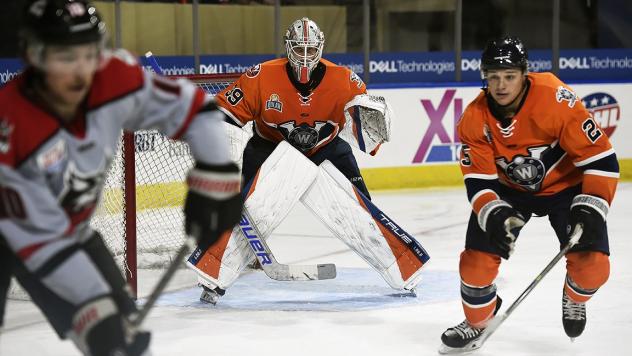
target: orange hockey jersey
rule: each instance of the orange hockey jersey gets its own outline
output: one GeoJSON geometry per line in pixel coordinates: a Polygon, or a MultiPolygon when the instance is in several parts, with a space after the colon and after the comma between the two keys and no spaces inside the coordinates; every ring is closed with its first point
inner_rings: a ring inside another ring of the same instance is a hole
{"type": "Polygon", "coordinates": [[[551,195],[581,183],[583,193],[601,197],[611,204],[619,177],[619,168],[615,153],[608,138],[573,91],[551,73],[532,73],[527,76],[530,85],[522,106],[507,126],[503,127],[489,109],[485,92],[481,93],[466,109],[458,125],[457,131],[462,143],[460,166],[464,177],[469,199],[476,213],[488,202],[499,199],[496,188],[500,183],[517,190],[530,192],[536,195],[551,195]]]}
{"type": "Polygon", "coordinates": [[[344,107],[355,95],[366,93],[366,86],[356,74],[347,68],[322,59],[320,69],[325,71],[321,81],[312,90],[300,90],[290,81],[286,58],[268,61],[252,67],[236,81],[216,96],[219,107],[232,119],[232,123],[241,127],[250,121],[254,121],[254,129],[258,135],[273,142],[287,141],[309,157],[336,137],[345,124],[344,107]]]}

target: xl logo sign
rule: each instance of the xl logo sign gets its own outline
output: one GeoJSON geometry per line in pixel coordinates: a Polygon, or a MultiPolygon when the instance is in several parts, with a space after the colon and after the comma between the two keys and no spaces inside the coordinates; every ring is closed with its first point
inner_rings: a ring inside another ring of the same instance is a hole
{"type": "Polygon", "coordinates": [[[449,162],[458,160],[458,147],[460,143],[456,134],[456,125],[463,112],[463,99],[459,98],[455,98],[456,89],[447,89],[436,107],[430,99],[422,99],[421,103],[430,120],[430,124],[424,135],[416,153],[413,159],[413,163],[432,162],[449,162]],[[451,117],[453,121],[453,130],[450,135],[443,124],[445,118],[450,116],[448,111],[452,103],[453,111],[451,117]],[[441,143],[432,145],[436,136],[441,143]]]}

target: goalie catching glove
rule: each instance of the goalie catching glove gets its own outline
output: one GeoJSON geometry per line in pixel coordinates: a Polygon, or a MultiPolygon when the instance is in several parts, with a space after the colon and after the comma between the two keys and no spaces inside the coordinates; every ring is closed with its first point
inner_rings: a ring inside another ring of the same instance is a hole
{"type": "Polygon", "coordinates": [[[199,163],[188,173],[187,182],[189,188],[184,208],[186,234],[193,237],[201,247],[207,247],[212,245],[224,231],[231,230],[240,221],[243,205],[243,199],[240,193],[241,176],[238,166],[233,163],[222,165],[210,165],[199,163]]]}
{"type": "Polygon", "coordinates": [[[392,112],[384,97],[366,94],[361,94],[355,96],[351,101],[346,104],[344,110],[345,119],[345,124],[340,133],[341,137],[350,144],[364,152],[374,156],[381,144],[390,140],[392,112]]]}
{"type": "Polygon", "coordinates": [[[583,232],[579,240],[578,244],[584,246],[590,245],[602,238],[606,229],[606,218],[609,208],[607,201],[595,196],[584,194],[580,194],[575,196],[571,204],[570,211],[570,233],[572,234],[575,230],[577,225],[581,224],[583,228],[583,232]]]}
{"type": "Polygon", "coordinates": [[[484,206],[479,214],[479,224],[489,238],[490,244],[497,248],[501,257],[507,260],[513,252],[516,239],[525,222],[523,215],[512,207],[510,204],[502,200],[494,200],[484,206]]]}

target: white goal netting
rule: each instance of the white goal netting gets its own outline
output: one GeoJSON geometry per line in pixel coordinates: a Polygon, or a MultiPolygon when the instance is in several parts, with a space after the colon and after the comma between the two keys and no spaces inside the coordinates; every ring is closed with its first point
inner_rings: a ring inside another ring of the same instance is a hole
{"type": "MultiPolygon", "coordinates": [[[[184,181],[187,172],[194,164],[187,144],[171,140],[154,131],[139,131],[133,135],[134,156],[135,194],[136,208],[130,212],[124,195],[132,193],[124,191],[126,176],[125,168],[130,168],[130,162],[124,156],[120,149],[107,177],[103,198],[91,223],[93,227],[102,233],[107,244],[116,257],[122,260],[122,268],[129,273],[133,266],[128,266],[125,258],[130,241],[126,231],[126,217],[135,219],[136,224],[135,235],[138,268],[160,268],[167,265],[184,240],[182,206],[186,192],[184,181]]],[[[241,155],[246,142],[252,134],[250,129],[243,130],[226,123],[226,128],[231,144],[231,154],[234,160],[241,164],[241,155]]],[[[196,77],[190,78],[212,96],[230,84],[237,76],[196,77]]]]}

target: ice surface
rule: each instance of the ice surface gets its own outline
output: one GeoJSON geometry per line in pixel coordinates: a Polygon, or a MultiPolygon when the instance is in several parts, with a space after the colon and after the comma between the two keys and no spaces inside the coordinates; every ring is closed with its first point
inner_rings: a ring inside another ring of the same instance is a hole
{"type": "MultiPolygon", "coordinates": [[[[188,269],[180,271],[147,320],[147,327],[153,330],[153,355],[244,355],[271,356],[360,355],[365,356],[436,355],[440,334],[447,328],[463,320],[459,296],[458,258],[463,246],[469,208],[463,188],[373,194],[375,203],[400,225],[419,240],[431,255],[415,297],[392,290],[364,262],[337,240],[305,209],[299,207],[278,227],[269,244],[282,263],[336,263],[340,274],[335,280],[312,282],[278,282],[270,280],[260,271],[244,274],[215,307],[200,303],[194,276],[188,269]]],[[[564,333],[561,322],[561,291],[565,272],[563,262],[556,267],[475,355],[587,355],[631,355],[625,339],[632,335],[632,251],[632,239],[627,221],[632,214],[632,183],[620,184],[609,218],[611,257],[611,276],[608,282],[588,304],[588,324],[583,335],[571,343],[564,333]]],[[[503,262],[497,282],[500,294],[508,307],[556,253],[559,246],[546,218],[534,218],[527,224],[518,241],[516,251],[509,261],[503,262]]],[[[71,343],[60,341],[31,302],[9,301],[4,330],[0,337],[0,356],[28,355],[56,356],[79,355],[71,343]]],[[[142,271],[140,292],[146,295],[159,276],[160,271],[142,271]]]]}

